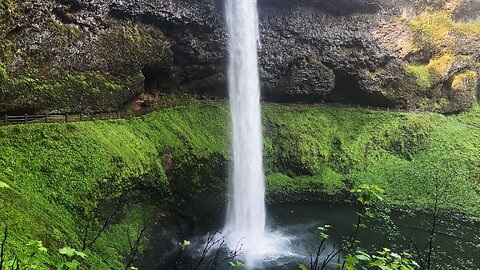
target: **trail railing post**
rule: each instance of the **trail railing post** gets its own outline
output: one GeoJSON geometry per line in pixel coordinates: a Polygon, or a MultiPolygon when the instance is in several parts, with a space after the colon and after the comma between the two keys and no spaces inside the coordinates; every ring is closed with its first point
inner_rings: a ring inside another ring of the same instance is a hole
{"type": "Polygon", "coordinates": [[[24,123],[27,124],[28,122],[28,116],[26,112],[24,115],[24,123]]]}
{"type": "Polygon", "coordinates": [[[4,121],[5,125],[8,125],[8,116],[6,113],[4,116],[4,121]]]}
{"type": "Polygon", "coordinates": [[[44,119],[45,123],[48,123],[48,115],[46,112],[44,115],[44,119]]]}
{"type": "Polygon", "coordinates": [[[68,115],[69,114],[65,113],[65,122],[68,122],[68,115]]]}

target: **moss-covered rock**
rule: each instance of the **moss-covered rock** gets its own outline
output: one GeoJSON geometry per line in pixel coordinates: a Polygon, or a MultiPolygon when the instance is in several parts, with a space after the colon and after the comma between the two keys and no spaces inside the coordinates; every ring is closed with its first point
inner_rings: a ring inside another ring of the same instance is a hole
{"type": "MultiPolygon", "coordinates": [[[[12,90],[12,83],[7,83],[0,98],[0,111],[101,111],[117,109],[136,99],[141,92],[158,93],[185,93],[226,97],[226,36],[224,16],[220,3],[212,0],[151,3],[147,5],[141,0],[111,3],[99,0],[89,2],[69,0],[23,1],[4,0],[1,10],[5,28],[0,58],[10,78],[31,80],[30,84],[14,84],[18,92],[12,90]],[[50,73],[58,73],[60,77],[85,76],[89,88],[99,89],[104,94],[110,89],[103,89],[104,81],[117,85],[117,94],[95,95],[96,91],[77,85],[78,90],[69,90],[70,81],[64,82],[50,73]],[[91,74],[102,76],[103,80],[89,79],[91,74]],[[67,88],[64,94],[55,93],[59,87],[67,88]],[[44,82],[39,83],[42,79],[55,82],[56,87],[44,82]],[[137,78],[134,84],[127,78],[137,78]],[[139,75],[144,75],[143,84],[139,75]]],[[[260,58],[263,98],[272,101],[288,101],[315,102],[320,100],[387,107],[399,106],[450,113],[468,109],[472,104],[463,99],[454,98],[449,87],[455,74],[468,70],[475,70],[475,63],[479,61],[478,44],[479,23],[463,1],[450,0],[440,1],[381,1],[373,0],[323,1],[303,0],[296,2],[263,0],[259,2],[262,43],[260,58]],[[425,65],[432,75],[428,80],[425,65]]]]}
{"type": "Polygon", "coordinates": [[[450,1],[427,2],[418,1],[423,3],[422,12],[415,18],[402,19],[410,25],[413,36],[413,43],[412,54],[420,56],[415,62],[407,65],[405,69],[407,76],[413,77],[418,86],[425,91],[425,95],[418,100],[416,106],[429,110],[435,110],[446,113],[462,111],[472,106],[477,87],[476,82],[467,85],[463,85],[461,93],[452,87],[452,82],[456,80],[457,76],[467,70],[475,70],[475,59],[480,57],[475,53],[480,32],[480,28],[478,22],[456,22],[452,18],[457,5],[450,1]]]}
{"type": "Polygon", "coordinates": [[[4,34],[11,28],[19,14],[18,15],[17,5],[15,1],[13,0],[4,0],[0,2],[0,35],[3,39],[4,34]]]}
{"type": "MultiPolygon", "coordinates": [[[[19,17],[17,31],[2,41],[0,48],[0,111],[9,112],[80,112],[115,111],[123,107],[145,91],[145,78],[142,72],[147,65],[162,65],[167,71],[167,82],[172,55],[162,32],[143,25],[136,25],[126,22],[112,24],[96,33],[92,33],[79,25],[55,20],[46,7],[40,6],[32,18],[19,17]]],[[[24,12],[30,7],[25,2],[20,10],[24,12]]]]}

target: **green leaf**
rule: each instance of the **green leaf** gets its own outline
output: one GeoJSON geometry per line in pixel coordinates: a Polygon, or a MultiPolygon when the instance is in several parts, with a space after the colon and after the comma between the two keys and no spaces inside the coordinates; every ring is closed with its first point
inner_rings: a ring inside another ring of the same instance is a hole
{"type": "Polygon", "coordinates": [[[238,268],[243,267],[244,265],[241,261],[238,261],[234,262],[230,262],[230,266],[235,269],[238,268]]]}
{"type": "Polygon", "coordinates": [[[303,264],[299,264],[299,269],[302,270],[308,270],[308,268],[303,264]]]}
{"type": "Polygon", "coordinates": [[[184,240],[183,243],[179,243],[179,245],[181,249],[182,250],[183,250],[187,247],[191,245],[191,242],[187,240],[184,240]]]}
{"type": "Polygon", "coordinates": [[[391,255],[390,256],[394,258],[395,259],[401,259],[401,256],[398,254],[393,252],[389,254],[391,255]]]}
{"type": "Polygon", "coordinates": [[[38,251],[42,252],[46,252],[44,253],[48,252],[47,247],[46,249],[43,245],[43,242],[41,241],[37,241],[36,244],[38,248],[38,251]]]}
{"type": "Polygon", "coordinates": [[[371,260],[371,257],[367,254],[363,252],[360,252],[356,255],[355,256],[356,258],[361,261],[367,261],[371,260]]]}
{"type": "Polygon", "coordinates": [[[70,262],[65,262],[65,266],[69,269],[77,269],[80,264],[77,260],[73,260],[70,262]]]}
{"type": "Polygon", "coordinates": [[[3,188],[10,188],[10,186],[4,182],[0,181],[0,189],[3,188]]]}
{"type": "Polygon", "coordinates": [[[75,255],[76,255],[82,258],[83,259],[88,256],[84,253],[79,251],[75,251],[75,255]]]}
{"type": "Polygon", "coordinates": [[[76,250],[72,248],[67,246],[68,247],[63,247],[63,248],[58,250],[60,254],[65,255],[69,256],[67,257],[71,257],[75,256],[75,252],[76,250]]]}

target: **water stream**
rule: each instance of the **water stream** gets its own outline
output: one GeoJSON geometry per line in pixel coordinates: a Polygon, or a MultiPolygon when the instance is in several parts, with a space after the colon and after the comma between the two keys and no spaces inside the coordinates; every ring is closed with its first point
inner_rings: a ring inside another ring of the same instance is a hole
{"type": "Polygon", "coordinates": [[[229,201],[226,224],[224,230],[228,247],[233,249],[240,243],[248,265],[252,265],[266,247],[265,226],[265,220],[266,216],[264,199],[265,191],[262,150],[262,137],[259,80],[257,57],[257,47],[259,43],[258,22],[256,0],[226,0],[226,13],[229,42],[229,61],[228,76],[233,134],[232,138],[233,164],[229,196],[229,201]]]}

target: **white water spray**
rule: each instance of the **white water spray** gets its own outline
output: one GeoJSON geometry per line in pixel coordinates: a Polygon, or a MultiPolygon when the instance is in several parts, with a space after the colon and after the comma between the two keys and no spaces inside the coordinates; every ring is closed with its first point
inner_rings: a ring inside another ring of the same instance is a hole
{"type": "Polygon", "coordinates": [[[242,246],[241,251],[245,256],[247,264],[251,266],[258,257],[267,249],[265,233],[265,190],[262,151],[263,146],[261,122],[260,93],[257,57],[257,45],[259,44],[258,23],[256,0],[226,0],[226,12],[229,40],[229,87],[233,132],[233,168],[230,187],[230,195],[227,216],[227,220],[224,230],[226,237],[227,245],[234,250],[239,242],[242,246]]]}

